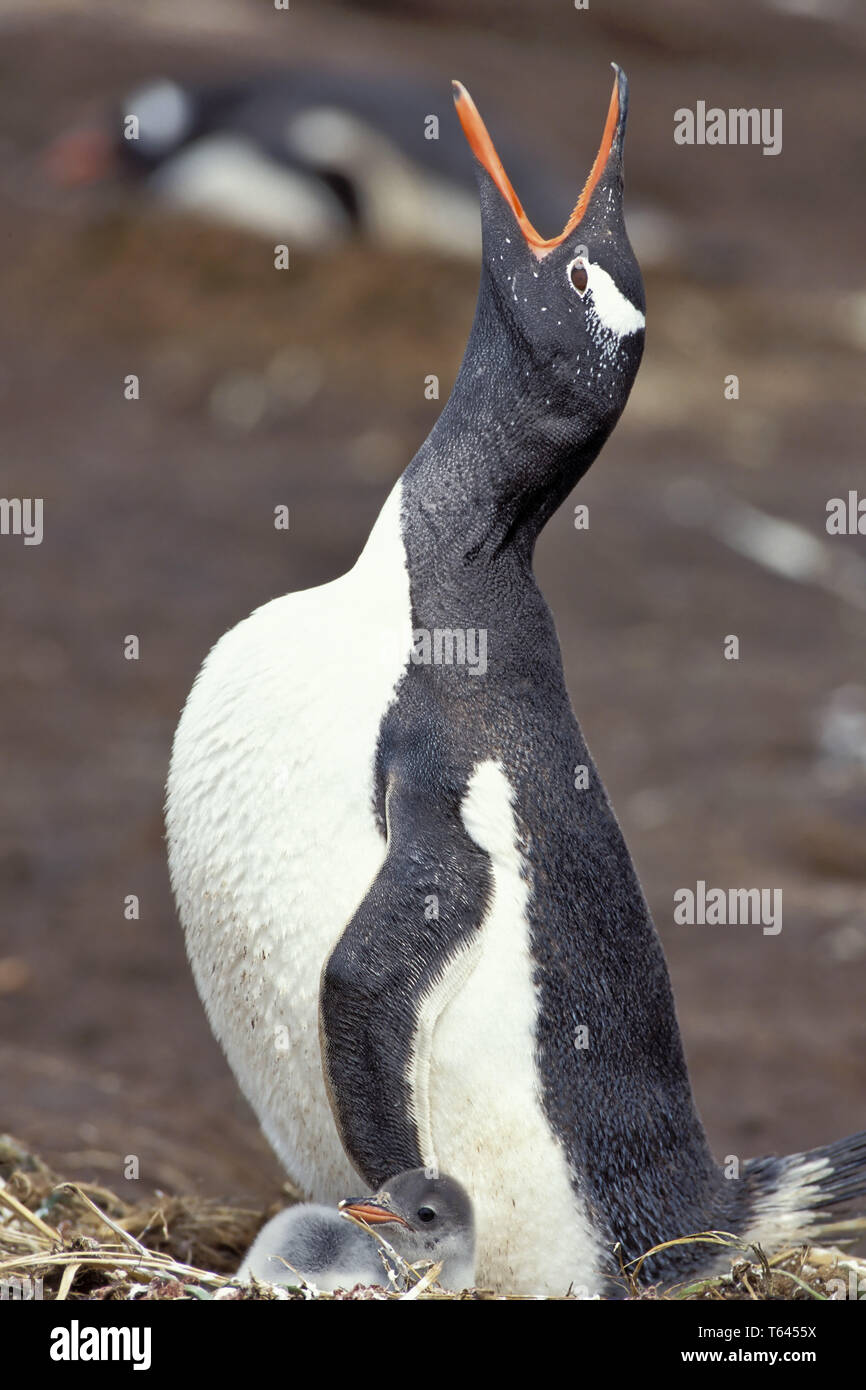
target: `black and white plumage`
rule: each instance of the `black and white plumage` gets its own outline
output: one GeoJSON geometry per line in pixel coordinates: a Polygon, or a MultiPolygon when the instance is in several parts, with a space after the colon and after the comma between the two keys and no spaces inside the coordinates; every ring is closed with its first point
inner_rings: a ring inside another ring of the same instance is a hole
{"type": "MultiPolygon", "coordinates": [[[[108,121],[72,129],[51,144],[44,163],[54,182],[84,186],[122,173],[170,210],[189,213],[314,251],[333,250],[356,236],[387,250],[426,250],[476,261],[480,250],[476,192],[471,163],[456,132],[444,122],[439,129],[443,93],[423,81],[304,68],[280,70],[216,82],[197,82],[161,76],[128,91],[108,121]]],[[[561,226],[571,191],[537,150],[530,158],[521,141],[500,141],[506,163],[541,226],[561,226]]],[[[644,261],[657,266],[680,262],[689,250],[673,217],[656,204],[641,203],[630,210],[631,235],[644,261]]]]}
{"type": "MultiPolygon", "coordinates": [[[[297,1283],[297,1275],[322,1290],[350,1289],[359,1284],[387,1286],[388,1276],[380,1245],[370,1231],[346,1219],[347,1214],[382,1233],[398,1256],[412,1267],[442,1265],[436,1281],[443,1287],[457,1290],[474,1286],[474,1224],[471,1201],[459,1182],[442,1174],[436,1178],[419,1169],[395,1176],[382,1191],[369,1198],[343,1200],[338,1208],[303,1203],[279,1213],[261,1230],[238,1271],[238,1277],[286,1285],[297,1283]]],[[[399,1267],[393,1271],[399,1280],[399,1267]]]]}
{"type": "MultiPolygon", "coordinates": [[[[442,92],[417,82],[297,68],[207,84],[160,77],[125,94],[110,123],[72,131],[53,145],[48,162],[61,182],[86,183],[115,170],[124,172],[172,209],[194,213],[300,246],[327,250],[357,235],[385,248],[429,250],[476,259],[479,251],[476,190],[466,150],[453,129],[432,127],[443,108],[442,92]]],[[[550,172],[515,148],[508,153],[539,216],[553,225],[564,215],[567,193],[550,172]]]]}
{"type": "MultiPolygon", "coordinates": [[[[405,1169],[428,1166],[461,1174],[475,1206],[479,1283],[520,1293],[607,1292],[624,1261],[679,1235],[724,1228],[770,1245],[819,1230],[828,1210],[866,1191],[863,1135],[805,1155],[753,1161],[733,1180],[715,1163],[693,1102],[664,955],[619,827],[570,705],[553,619],[532,573],[533,548],[543,526],[595,459],[623,410],[642,357],[645,307],[641,276],[623,221],[622,157],[628,86],[618,69],[601,146],[582,194],[561,236],[544,240],[528,220],[468,94],[457,86],[457,109],[477,161],[484,242],[477,312],[459,377],[438,422],[390,495],[353,570],[330,584],[269,602],[224,637],[206,659],[176,731],[166,814],[172,880],[197,983],[214,1029],[269,1139],[296,1183],[318,1200],[335,1200],[359,1172],[372,1187],[405,1169]]],[[[645,1262],[643,1278],[676,1278],[707,1266],[707,1246],[687,1245],[645,1262]]]]}

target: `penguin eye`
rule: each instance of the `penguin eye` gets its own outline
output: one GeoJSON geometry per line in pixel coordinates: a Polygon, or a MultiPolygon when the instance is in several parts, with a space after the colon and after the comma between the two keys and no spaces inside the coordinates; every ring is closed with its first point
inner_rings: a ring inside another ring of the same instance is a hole
{"type": "Polygon", "coordinates": [[[587,271],[584,265],[577,260],[570,266],[570,277],[572,285],[579,295],[583,295],[587,289],[588,281],[588,276],[587,271]]]}
{"type": "Polygon", "coordinates": [[[422,1206],[417,1213],[418,1217],[423,1223],[428,1223],[434,1220],[436,1214],[434,1210],[427,1206],[422,1206]]]}

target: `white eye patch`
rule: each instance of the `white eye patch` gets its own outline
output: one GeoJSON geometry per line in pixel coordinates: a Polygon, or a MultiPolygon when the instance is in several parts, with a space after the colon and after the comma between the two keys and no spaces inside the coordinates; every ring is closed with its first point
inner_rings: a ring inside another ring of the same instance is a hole
{"type": "Polygon", "coordinates": [[[566,268],[566,275],[572,289],[582,299],[590,295],[587,305],[588,311],[594,315],[605,330],[619,338],[636,332],[645,327],[645,316],[621,292],[612,277],[599,265],[591,262],[581,255],[573,259],[566,268]],[[572,279],[572,272],[575,267],[582,267],[587,273],[587,284],[583,292],[577,289],[572,279]]]}

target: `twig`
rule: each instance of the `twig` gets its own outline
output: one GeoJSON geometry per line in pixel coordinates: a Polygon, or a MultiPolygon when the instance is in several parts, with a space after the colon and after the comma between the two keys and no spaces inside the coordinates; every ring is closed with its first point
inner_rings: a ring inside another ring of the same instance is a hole
{"type": "Polygon", "coordinates": [[[68,1264],[64,1270],[56,1297],[56,1301],[61,1301],[66,1299],[72,1284],[77,1274],[81,1267],[80,1263],[68,1264]]]}
{"type": "Polygon", "coordinates": [[[20,1217],[39,1230],[41,1234],[49,1239],[54,1243],[60,1242],[61,1238],[57,1230],[51,1227],[6,1190],[4,1186],[0,1186],[0,1200],[16,1213],[20,1217]]]}
{"type": "Polygon", "coordinates": [[[54,1191],[68,1190],[74,1193],[112,1230],[120,1237],[123,1242],[131,1246],[140,1254],[144,1256],[151,1254],[144,1245],[101,1210],[96,1204],[80,1187],[73,1183],[67,1182],[59,1185],[54,1191]]]}

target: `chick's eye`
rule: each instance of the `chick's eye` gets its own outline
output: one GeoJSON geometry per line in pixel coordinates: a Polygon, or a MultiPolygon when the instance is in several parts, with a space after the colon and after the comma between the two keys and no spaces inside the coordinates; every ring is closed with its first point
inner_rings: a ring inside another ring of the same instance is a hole
{"type": "Polygon", "coordinates": [[[417,1213],[418,1217],[423,1223],[428,1223],[434,1220],[436,1214],[434,1210],[427,1206],[422,1206],[417,1213]]]}
{"type": "Polygon", "coordinates": [[[570,272],[571,283],[580,296],[586,291],[588,283],[588,275],[585,266],[579,262],[575,262],[571,267],[570,272]]]}

